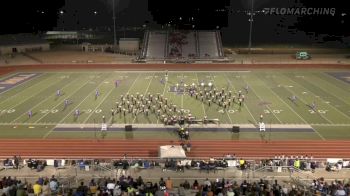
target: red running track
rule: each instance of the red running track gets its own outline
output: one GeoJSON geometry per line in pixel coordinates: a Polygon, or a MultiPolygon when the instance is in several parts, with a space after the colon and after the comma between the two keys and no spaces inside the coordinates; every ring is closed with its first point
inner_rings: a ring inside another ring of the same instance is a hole
{"type": "MultiPolygon", "coordinates": [[[[4,158],[11,157],[15,155],[19,155],[24,158],[40,158],[87,159],[93,158],[108,159],[118,159],[127,154],[128,157],[157,158],[159,146],[173,144],[178,146],[179,141],[151,140],[119,140],[115,139],[107,140],[49,139],[0,139],[0,157],[4,158]]],[[[276,155],[303,155],[312,156],[315,158],[350,158],[350,150],[349,152],[350,141],[341,141],[337,140],[323,141],[311,141],[307,140],[293,141],[270,141],[266,142],[258,141],[229,141],[207,140],[193,140],[191,152],[186,155],[189,157],[221,157],[226,154],[236,154],[237,157],[250,158],[264,158],[273,157],[276,155]]]]}

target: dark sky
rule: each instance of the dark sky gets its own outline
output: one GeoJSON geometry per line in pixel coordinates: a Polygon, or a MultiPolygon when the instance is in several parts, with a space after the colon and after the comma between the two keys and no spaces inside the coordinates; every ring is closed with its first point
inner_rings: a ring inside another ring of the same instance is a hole
{"type": "MultiPolygon", "coordinates": [[[[245,12],[251,8],[250,0],[218,0],[214,1],[192,0],[115,0],[116,6],[117,26],[140,27],[145,24],[150,28],[159,28],[170,20],[177,28],[191,28],[194,23],[195,28],[208,29],[218,26],[222,30],[224,42],[233,43],[247,43],[249,31],[249,18],[245,12]],[[213,10],[222,8],[223,12],[213,12],[213,10]],[[190,19],[194,15],[194,22],[190,19]],[[148,3],[153,6],[148,7],[148,3]]],[[[0,34],[27,32],[37,32],[49,30],[67,30],[96,29],[110,32],[113,28],[112,11],[112,0],[16,0],[3,0],[0,7],[1,23],[0,34]]],[[[253,24],[253,41],[266,42],[275,41],[286,42],[321,39],[327,35],[329,40],[338,39],[333,36],[343,37],[349,35],[349,27],[350,9],[345,0],[320,1],[304,0],[254,0],[254,7],[256,11],[266,8],[284,8],[299,7],[318,8],[336,8],[334,16],[328,15],[315,15],[311,16],[299,15],[285,15],[256,13],[253,24]]]]}

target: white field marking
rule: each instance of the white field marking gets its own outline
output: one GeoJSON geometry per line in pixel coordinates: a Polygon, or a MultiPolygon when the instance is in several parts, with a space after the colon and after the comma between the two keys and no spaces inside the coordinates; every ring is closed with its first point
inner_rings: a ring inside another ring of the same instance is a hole
{"type": "MultiPolygon", "coordinates": [[[[325,81],[325,79],[316,77],[317,76],[311,76],[318,79],[330,85],[331,86],[338,88],[340,90],[344,90],[339,87],[328,81],[325,81]]],[[[341,100],[346,103],[350,103],[350,102],[347,101],[349,100],[345,100],[340,96],[335,97],[341,100]]],[[[319,87],[326,92],[327,92],[325,89],[320,86],[317,87],[319,87]]],[[[324,74],[323,72],[322,74],[324,74]]],[[[327,73],[326,75],[328,75],[327,73]]]]}
{"type": "Polygon", "coordinates": [[[57,125],[57,123],[0,123],[0,125],[5,126],[5,125],[8,126],[14,126],[29,125],[43,126],[48,125],[57,125]]]}
{"type": "Polygon", "coordinates": [[[267,89],[271,92],[281,101],[293,112],[305,123],[308,124],[308,122],[295,111],[293,110],[295,109],[293,109],[282,99],[273,91],[269,88],[267,89]]]}
{"type": "MultiPolygon", "coordinates": [[[[230,84],[231,87],[233,88],[234,92],[237,92],[237,90],[232,83],[232,82],[226,74],[224,74],[227,80],[230,84]]],[[[252,118],[255,122],[256,124],[257,122],[257,121],[252,114],[249,109],[248,104],[244,104],[248,112],[252,118]]]]}
{"type": "MultiPolygon", "coordinates": [[[[347,118],[350,119],[350,117],[349,116],[345,114],[337,108],[331,104],[328,105],[333,108],[339,112],[341,114],[347,118]]],[[[346,101],[341,98],[342,97],[337,96],[336,98],[338,98],[345,102],[346,104],[347,102],[346,101]]],[[[324,88],[321,87],[323,86],[317,86],[320,88],[324,91],[327,92],[324,88]]],[[[315,96],[323,100],[324,101],[326,101],[322,98],[320,98],[320,96],[315,96]]],[[[315,95],[314,92],[313,94],[315,95]]]]}
{"type": "MultiPolygon", "coordinates": [[[[4,91],[0,93],[1,94],[2,94],[17,87],[25,84],[30,81],[43,75],[45,74],[39,73],[39,75],[31,78],[24,82],[15,86],[4,91]]],[[[13,77],[13,76],[17,74],[18,73],[14,73],[14,74],[8,77],[5,78],[8,78],[13,77]]],[[[42,81],[38,82],[41,83],[41,82],[42,81]]]]}
{"type": "MultiPolygon", "coordinates": [[[[227,110],[225,110],[225,112],[227,115],[229,119],[231,124],[233,123],[233,122],[227,110]]],[[[216,78],[212,76],[212,74],[209,75],[213,78],[216,78]]],[[[215,83],[214,79],[213,80],[215,83]]]]}
{"type": "MultiPolygon", "coordinates": [[[[56,94],[51,94],[51,95],[47,97],[35,105],[31,108],[28,110],[33,110],[35,108],[39,105],[46,101],[50,98],[54,96],[56,96],[56,94]]],[[[28,111],[25,112],[17,117],[17,118],[12,121],[11,122],[11,123],[16,121],[17,120],[21,118],[21,116],[22,116],[28,113],[26,112],[28,111]]],[[[70,83],[71,82],[67,83],[61,88],[63,89],[69,85],[70,83]]],[[[77,78],[72,81],[74,81],[80,78],[78,78],[77,76],[77,78]]]]}
{"type": "MultiPolygon", "coordinates": [[[[138,74],[138,75],[135,79],[132,84],[129,88],[127,92],[124,94],[128,94],[132,88],[133,86],[136,82],[141,74],[138,74]]],[[[108,121],[109,122],[111,122],[113,117],[110,117],[108,121]]]]}
{"type": "MultiPolygon", "coordinates": [[[[337,108],[330,104],[329,105],[330,107],[334,109],[347,118],[350,119],[350,117],[337,109],[337,108]]],[[[333,125],[333,122],[332,122],[324,116],[322,114],[321,116],[323,117],[328,121],[332,123],[333,125]]],[[[322,101],[326,101],[324,99],[320,98],[322,101]]],[[[316,95],[315,94],[311,92],[311,95],[312,93],[315,97],[316,95]]],[[[288,79],[295,83],[294,81],[293,81],[287,77],[288,79]]],[[[299,83],[298,85],[300,86],[299,83]]],[[[303,86],[302,88],[304,88],[303,86]]]]}
{"type": "MultiPolygon", "coordinates": [[[[77,92],[83,87],[88,84],[91,79],[89,80],[84,84],[78,88],[76,88],[76,90],[69,94],[66,98],[69,98],[77,92]]],[[[37,120],[34,122],[36,123],[40,121],[42,119],[49,114],[51,113],[49,112],[45,114],[37,120]]],[[[55,104],[57,105],[52,108],[51,109],[51,110],[55,109],[62,104],[62,102],[57,104],[55,104]]]]}
{"type": "MultiPolygon", "coordinates": [[[[282,99],[278,96],[275,92],[268,88],[275,96],[279,99],[292,111],[306,124],[308,124],[308,122],[301,116],[295,111],[282,99]]],[[[314,131],[321,139],[325,141],[326,140],[318,131],[314,129],[314,131]]],[[[287,91],[287,88],[286,89],[287,91]]]]}
{"type": "MultiPolygon", "coordinates": [[[[95,92],[93,91],[89,93],[76,107],[70,112],[62,119],[57,123],[62,123],[66,118],[78,108],[89,96],[90,98],[90,94],[92,94],[95,92]]],[[[109,77],[106,78],[106,79],[101,82],[100,83],[97,87],[97,88],[103,84],[103,81],[107,80],[109,77]]]]}
{"type": "MultiPolygon", "coordinates": [[[[329,120],[329,119],[324,116],[320,114],[320,116],[325,120],[329,122],[327,123],[334,124],[334,123],[329,120]]],[[[298,98],[304,103],[302,104],[306,104],[305,100],[300,97],[298,98]]],[[[290,93],[295,94],[295,92],[291,90],[287,89],[285,90],[292,92],[290,93]]],[[[295,82],[293,81],[287,77],[287,80],[288,78],[291,82],[295,82]]]]}
{"type": "MultiPolygon", "coordinates": [[[[232,83],[232,82],[226,74],[224,74],[226,78],[230,84],[230,85],[236,93],[237,90],[233,84],[232,83]]],[[[247,104],[245,104],[245,108],[246,107],[248,112],[255,122],[256,123],[257,123],[256,119],[254,117],[251,113],[247,104]]]]}
{"type": "MultiPolygon", "coordinates": [[[[201,70],[180,70],[182,71],[174,70],[168,70],[168,73],[185,73],[189,72],[191,73],[195,72],[202,73],[207,73],[211,72],[218,73],[228,73],[226,72],[235,73],[248,73],[253,72],[250,70],[232,70],[234,71],[229,70],[225,70],[219,71],[221,70],[213,71],[209,70],[205,71],[201,70]]],[[[157,72],[162,71],[164,72],[164,68],[163,70],[150,70],[148,71],[144,70],[138,71],[140,70],[129,70],[125,69],[123,70],[119,70],[116,72],[121,73],[153,73],[157,72]]],[[[99,72],[102,73],[107,73],[105,72],[99,72]]],[[[57,73],[59,72],[54,72],[57,73]]]]}
{"type": "MultiPolygon", "coordinates": [[[[207,116],[203,102],[201,102],[203,111],[205,116],[207,116]]],[[[199,84],[199,79],[197,74],[196,72],[197,84],[199,84]]]]}
{"type": "MultiPolygon", "coordinates": [[[[266,106],[271,112],[274,117],[275,115],[275,118],[281,123],[279,124],[283,124],[281,120],[272,112],[271,108],[267,105],[266,106]]],[[[257,97],[262,101],[263,101],[260,96],[256,93],[253,87],[251,87],[252,90],[257,97]]],[[[252,86],[247,83],[249,82],[247,82],[245,81],[246,83],[247,84],[250,86],[252,86]]]]}
{"type": "MultiPolygon", "coordinates": [[[[62,123],[66,118],[80,106],[88,97],[90,97],[89,95],[93,93],[93,91],[89,93],[77,106],[62,119],[56,124],[58,124],[62,123]]],[[[44,135],[43,138],[44,139],[49,135],[51,134],[54,129],[55,128],[53,128],[44,135]]],[[[101,86],[104,83],[102,82],[106,80],[110,77],[107,77],[106,79],[101,82],[100,83],[97,87],[101,86]]]]}
{"type": "MultiPolygon", "coordinates": [[[[150,86],[155,74],[153,74],[151,78],[148,80],[150,80],[148,85],[144,93],[145,96],[148,91],[150,86]]],[[[132,123],[133,125],[136,119],[137,115],[136,115],[133,120],[132,123]]],[[[136,82],[135,82],[131,85],[133,86],[136,82]]]]}
{"type": "MultiPolygon", "coordinates": [[[[33,79],[40,77],[42,75],[37,76],[39,77],[35,77],[28,80],[22,83],[17,85],[14,87],[0,93],[1,94],[16,87],[24,84],[28,82],[33,79]]],[[[0,104],[1,104],[11,98],[19,95],[22,93],[26,92],[24,91],[20,91],[22,92],[16,93],[16,94],[9,97],[8,97],[0,102],[0,104]]],[[[25,89],[26,90],[30,89],[41,83],[42,83],[47,80],[52,78],[50,77],[48,78],[43,80],[25,89]]]]}
{"type": "MultiPolygon", "coordinates": [[[[183,97],[185,92],[185,88],[184,91],[181,96],[181,107],[183,110],[183,97]]],[[[182,73],[182,75],[182,80],[184,77],[182,73]]],[[[185,82],[184,83],[185,85],[185,82]]]]}
{"type": "MultiPolygon", "coordinates": [[[[107,94],[106,95],[101,101],[95,108],[95,109],[92,110],[95,111],[96,111],[107,98],[112,92],[114,88],[111,88],[107,94]]],[[[88,116],[83,122],[82,124],[85,124],[88,120],[94,113],[95,112],[91,112],[88,116]]]]}
{"type": "MultiPolygon", "coordinates": [[[[166,80],[165,83],[162,95],[164,96],[164,95],[166,91],[168,82],[166,80]]],[[[156,121],[157,125],[159,123],[159,119],[157,115],[157,123],[156,121]]]]}

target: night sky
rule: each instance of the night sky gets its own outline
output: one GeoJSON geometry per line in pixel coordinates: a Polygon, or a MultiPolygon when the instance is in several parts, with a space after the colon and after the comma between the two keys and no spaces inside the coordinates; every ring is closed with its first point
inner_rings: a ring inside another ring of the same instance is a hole
{"type": "MultiPolygon", "coordinates": [[[[218,28],[222,30],[224,43],[247,43],[249,31],[249,17],[246,12],[251,9],[251,0],[218,0],[214,1],[192,0],[116,0],[116,23],[118,27],[141,27],[145,24],[147,28],[156,29],[168,27],[169,23],[171,27],[182,29],[214,29],[218,28]]],[[[50,30],[88,30],[113,31],[112,8],[112,0],[16,0],[3,0],[0,8],[1,22],[0,34],[21,33],[38,33],[50,30]]],[[[335,8],[334,16],[330,15],[280,15],[274,14],[268,15],[261,12],[256,12],[253,25],[253,42],[279,42],[328,41],[337,41],[341,42],[343,37],[350,35],[349,27],[350,9],[345,0],[320,1],[304,0],[254,0],[254,11],[261,11],[265,8],[289,8],[293,7],[322,8],[335,8]]]]}

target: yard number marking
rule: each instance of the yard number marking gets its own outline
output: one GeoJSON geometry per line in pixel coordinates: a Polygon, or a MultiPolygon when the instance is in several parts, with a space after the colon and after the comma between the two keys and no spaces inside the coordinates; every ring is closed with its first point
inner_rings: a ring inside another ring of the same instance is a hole
{"type": "Polygon", "coordinates": [[[0,109],[0,113],[2,114],[7,113],[9,114],[15,112],[15,109],[0,109]]]}
{"type": "Polygon", "coordinates": [[[101,113],[102,111],[102,109],[97,109],[93,111],[92,109],[87,109],[85,110],[81,110],[85,113],[92,113],[90,112],[101,113]]]}
{"type": "MultiPolygon", "coordinates": [[[[329,111],[327,110],[317,110],[318,113],[323,114],[325,114],[329,111]]],[[[312,114],[317,113],[315,111],[310,109],[309,112],[312,114]]]]}
{"type": "Polygon", "coordinates": [[[47,109],[43,109],[45,110],[40,110],[40,113],[44,114],[51,113],[57,113],[58,111],[58,109],[53,109],[51,110],[47,109]]]}
{"type": "MultiPolygon", "coordinates": [[[[281,113],[283,110],[272,110],[272,113],[277,114],[281,113]]],[[[264,110],[265,115],[266,114],[270,114],[271,112],[268,110],[264,110]]]]}

